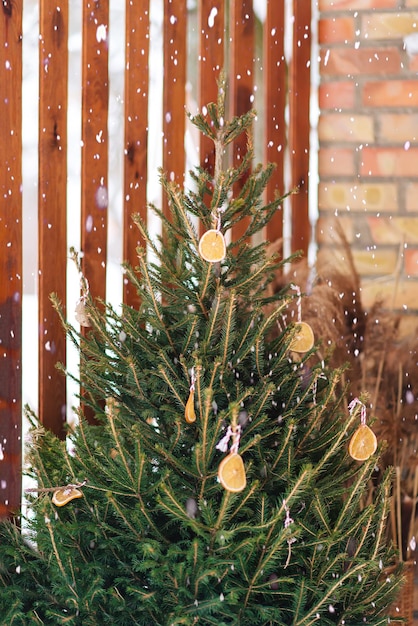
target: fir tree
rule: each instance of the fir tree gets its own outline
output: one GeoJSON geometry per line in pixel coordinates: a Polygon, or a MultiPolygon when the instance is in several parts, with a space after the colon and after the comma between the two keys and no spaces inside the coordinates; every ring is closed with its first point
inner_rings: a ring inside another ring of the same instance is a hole
{"type": "Polygon", "coordinates": [[[328,369],[308,346],[298,359],[292,350],[300,325],[283,322],[287,305],[297,294],[288,288],[274,295],[268,287],[284,261],[270,253],[266,242],[251,246],[251,236],[260,232],[283,201],[281,197],[263,205],[263,193],[273,166],[252,168],[251,129],[254,112],[225,122],[223,85],[218,100],[191,121],[215,142],[216,160],[214,177],[199,167],[192,174],[195,190],[185,192],[161,174],[161,182],[169,200],[170,220],[154,207],[164,226],[160,241],[152,238],[138,215],[133,218],[147,246],[138,250],[139,268],[125,270],[141,296],[139,310],[124,306],[119,312],[83,294],[84,318],[92,326],[81,333],[62,320],[79,351],[83,394],[77,429],[69,434],[70,446],[42,429],[33,416],[32,440],[29,447],[30,475],[37,481],[25,534],[9,521],[0,525],[0,623],[5,625],[144,626],[198,625],[283,626],[388,624],[388,610],[401,578],[384,572],[394,561],[384,535],[391,476],[383,476],[373,501],[361,506],[376,464],[376,454],[360,463],[348,455],[348,441],[359,425],[359,406],[348,413],[343,394],[338,391],[341,372],[328,369]],[[248,132],[248,152],[237,169],[222,167],[229,145],[241,132],[248,132]],[[214,236],[214,249],[202,250],[197,220],[214,236]],[[230,230],[243,219],[244,235],[236,241],[230,230]],[[202,257],[216,252],[219,243],[221,261],[211,262],[202,257]],[[84,407],[96,416],[93,424],[83,418],[84,407]]]}

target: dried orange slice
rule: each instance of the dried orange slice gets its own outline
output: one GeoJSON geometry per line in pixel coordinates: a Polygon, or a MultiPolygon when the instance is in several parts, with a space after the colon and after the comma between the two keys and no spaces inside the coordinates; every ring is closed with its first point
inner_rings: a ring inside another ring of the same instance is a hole
{"type": "Polygon", "coordinates": [[[222,261],[225,257],[226,253],[226,246],[223,234],[218,230],[214,229],[210,229],[203,234],[199,242],[199,252],[203,259],[209,262],[214,263],[222,261]]]}
{"type": "Polygon", "coordinates": [[[191,389],[190,394],[185,407],[185,419],[188,424],[192,423],[196,421],[196,417],[194,405],[194,391],[192,390],[191,389]]]}
{"type": "Polygon", "coordinates": [[[78,498],[82,498],[82,492],[76,488],[68,486],[68,487],[61,489],[56,490],[53,495],[52,501],[55,505],[60,507],[63,506],[72,500],[78,498]]]}
{"type": "Polygon", "coordinates": [[[244,464],[241,456],[236,453],[230,453],[220,463],[218,470],[218,477],[223,487],[230,492],[241,492],[246,486],[246,476],[244,464]]]}
{"type": "Polygon", "coordinates": [[[292,351],[302,353],[309,351],[313,347],[314,343],[314,335],[312,329],[308,323],[304,322],[298,322],[296,326],[296,332],[291,342],[289,349],[292,351]]]}
{"type": "Polygon", "coordinates": [[[353,434],[350,441],[348,450],[350,455],[354,460],[361,461],[367,460],[377,449],[377,440],[373,431],[365,424],[361,424],[353,434]]]}

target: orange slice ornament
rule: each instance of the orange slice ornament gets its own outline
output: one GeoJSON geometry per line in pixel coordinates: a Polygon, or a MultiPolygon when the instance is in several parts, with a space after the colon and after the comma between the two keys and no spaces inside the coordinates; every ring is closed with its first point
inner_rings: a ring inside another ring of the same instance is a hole
{"type": "Polygon", "coordinates": [[[361,423],[352,436],[349,443],[348,452],[353,459],[357,461],[364,461],[370,458],[375,452],[377,448],[377,440],[376,436],[369,426],[366,423],[366,407],[357,397],[349,404],[349,411],[351,416],[357,404],[361,406],[361,423]]]}
{"type": "Polygon", "coordinates": [[[370,458],[377,448],[377,437],[367,424],[361,424],[353,434],[350,441],[348,450],[351,457],[355,460],[360,461],[364,461],[370,458]]]}
{"type": "Polygon", "coordinates": [[[244,463],[242,458],[238,453],[239,444],[241,432],[241,427],[234,418],[232,427],[229,425],[225,435],[215,447],[223,452],[227,451],[230,439],[232,439],[232,444],[229,453],[221,462],[218,468],[218,478],[223,487],[229,492],[238,493],[245,489],[247,483],[244,463]]]}
{"type": "Polygon", "coordinates": [[[302,353],[307,352],[313,348],[314,342],[314,334],[309,324],[305,322],[301,321],[296,324],[296,332],[290,344],[289,349],[294,352],[302,353]]]}
{"type": "Polygon", "coordinates": [[[196,421],[196,415],[194,405],[194,389],[191,389],[190,392],[189,397],[186,403],[185,410],[185,418],[186,422],[190,424],[196,421]]]}
{"type": "Polygon", "coordinates": [[[216,263],[222,261],[226,255],[226,246],[225,239],[221,231],[217,229],[210,229],[204,233],[200,239],[199,244],[199,253],[203,259],[211,263],[216,263]]]}
{"type": "Polygon", "coordinates": [[[245,489],[246,485],[246,476],[244,463],[241,456],[237,453],[231,452],[220,463],[218,470],[218,478],[224,488],[228,491],[236,493],[245,489]]]}
{"type": "Polygon", "coordinates": [[[185,419],[188,424],[191,424],[196,421],[196,416],[194,404],[194,399],[195,385],[196,379],[195,375],[194,366],[191,370],[191,379],[190,383],[189,396],[185,406],[185,419]]]}
{"type": "Polygon", "coordinates": [[[314,334],[309,324],[302,321],[302,299],[300,287],[292,284],[291,288],[297,292],[297,316],[296,331],[289,347],[290,351],[302,353],[308,352],[314,345],[314,334]]]}
{"type": "Polygon", "coordinates": [[[52,501],[56,506],[61,507],[65,505],[69,502],[74,499],[81,498],[83,495],[81,491],[75,487],[67,486],[68,487],[58,489],[54,492],[52,497],[52,501]]]}

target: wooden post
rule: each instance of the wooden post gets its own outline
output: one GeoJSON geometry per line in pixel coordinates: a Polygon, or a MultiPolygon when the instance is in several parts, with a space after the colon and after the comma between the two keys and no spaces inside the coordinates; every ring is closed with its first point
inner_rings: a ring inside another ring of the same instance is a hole
{"type": "MultiPolygon", "coordinates": [[[[255,29],[253,5],[252,0],[232,0],[231,5],[230,36],[232,41],[230,67],[230,116],[238,116],[248,112],[254,105],[253,101],[254,85],[254,59],[255,29]]],[[[234,141],[233,150],[233,166],[238,167],[247,149],[247,136],[243,133],[234,141]]],[[[248,219],[244,219],[232,228],[232,237],[235,242],[243,236],[247,227],[248,219]]],[[[240,181],[241,189],[245,182],[245,177],[240,181]]]]}
{"type": "Polygon", "coordinates": [[[1,87],[0,112],[0,316],[0,517],[12,516],[20,511],[21,493],[22,429],[21,424],[22,402],[22,362],[21,358],[22,318],[22,204],[21,187],[22,143],[21,139],[22,119],[22,0],[3,0],[0,12],[0,83],[1,87]]]}
{"type": "Polygon", "coordinates": [[[310,141],[310,91],[311,35],[311,0],[294,0],[294,13],[293,46],[290,77],[290,122],[289,135],[291,166],[292,189],[297,189],[298,193],[293,194],[291,198],[292,214],[292,253],[300,249],[306,256],[310,240],[309,205],[309,163],[310,141]]]}
{"type": "MultiPolygon", "coordinates": [[[[145,222],[147,218],[147,156],[149,84],[149,33],[150,29],[149,10],[149,0],[126,0],[126,9],[125,103],[124,140],[125,144],[124,155],[124,211],[123,258],[134,268],[137,264],[136,247],[145,243],[141,240],[139,231],[132,222],[132,213],[139,213],[145,222]]],[[[136,308],[139,304],[139,299],[135,289],[129,282],[125,280],[123,290],[125,303],[136,308]]]]}
{"type": "MultiPolygon", "coordinates": [[[[224,69],[225,33],[225,13],[223,0],[213,0],[199,3],[199,59],[198,68],[199,90],[199,106],[200,110],[209,103],[217,101],[218,93],[218,82],[220,71],[224,69]]],[[[214,144],[212,140],[200,133],[199,138],[199,156],[200,166],[209,171],[212,177],[214,173],[215,153],[214,144]]],[[[200,224],[201,230],[204,225],[200,224]]]]}
{"type": "MultiPolygon", "coordinates": [[[[107,231],[108,219],[108,102],[109,96],[108,73],[108,52],[109,0],[104,0],[99,3],[92,0],[84,0],[83,7],[82,76],[82,149],[81,168],[82,172],[81,189],[81,245],[82,253],[81,264],[84,277],[87,281],[91,295],[95,299],[105,300],[106,294],[107,231]]],[[[83,405],[83,411],[86,419],[91,423],[95,422],[94,414],[87,405],[83,405]]],[[[83,332],[91,332],[84,327],[83,332]]]]}
{"type": "MultiPolygon", "coordinates": [[[[286,141],[285,111],[287,99],[287,68],[284,53],[285,22],[284,13],[284,0],[267,0],[267,13],[264,28],[264,55],[263,70],[265,97],[264,142],[264,153],[266,162],[276,163],[276,168],[266,188],[266,202],[269,203],[275,199],[276,193],[281,195],[285,192],[284,185],[284,160],[286,141]]],[[[267,241],[274,242],[282,238],[283,234],[283,210],[278,210],[266,228],[267,241]]]]}
{"type": "Polygon", "coordinates": [[[39,75],[39,165],[38,203],[39,281],[39,417],[44,426],[60,437],[65,435],[64,424],[66,420],[66,377],[56,369],[56,361],[66,362],[66,345],[65,332],[58,317],[50,302],[50,293],[55,292],[65,308],[66,297],[67,238],[66,234],[67,204],[66,200],[67,182],[67,103],[68,81],[68,2],[61,0],[40,4],[39,75]]]}
{"type": "Polygon", "coordinates": [[[82,91],[82,145],[81,218],[81,229],[82,267],[84,275],[88,281],[92,297],[105,299],[106,289],[106,278],[108,203],[108,109],[108,46],[109,0],[98,2],[91,0],[83,0],[82,91]]]}
{"type": "MultiPolygon", "coordinates": [[[[184,181],[185,159],[185,125],[186,107],[185,96],[187,61],[187,0],[164,0],[164,74],[163,97],[163,169],[170,179],[175,181],[183,187],[184,181]]],[[[163,201],[164,214],[168,216],[168,209],[167,200],[164,194],[163,201]]]]}

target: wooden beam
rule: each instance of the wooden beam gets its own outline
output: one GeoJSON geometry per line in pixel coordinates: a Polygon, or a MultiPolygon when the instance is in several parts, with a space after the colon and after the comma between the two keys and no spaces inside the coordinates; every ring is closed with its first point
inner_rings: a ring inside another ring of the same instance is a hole
{"type": "MultiPolygon", "coordinates": [[[[267,0],[267,13],[264,28],[264,52],[263,73],[265,94],[264,99],[264,157],[266,162],[276,163],[276,168],[266,188],[266,203],[272,202],[278,194],[282,195],[284,191],[284,159],[286,144],[285,110],[287,102],[287,68],[284,51],[285,22],[284,11],[284,0],[267,0]]],[[[283,235],[283,210],[278,210],[266,228],[267,241],[274,242],[281,239],[283,235]]]]}
{"type": "Polygon", "coordinates": [[[81,167],[82,171],[81,190],[81,232],[82,266],[83,274],[88,281],[92,297],[105,299],[106,289],[106,276],[108,205],[108,102],[109,96],[108,73],[108,46],[109,0],[96,1],[92,0],[83,0],[82,65],[82,150],[81,167]]]}
{"type": "MultiPolygon", "coordinates": [[[[124,191],[123,258],[133,267],[137,266],[136,246],[144,244],[137,229],[132,221],[132,213],[139,213],[145,222],[147,218],[147,156],[149,84],[149,37],[150,31],[149,0],[126,0],[126,24],[125,89],[124,164],[124,191]]],[[[139,307],[139,298],[135,289],[129,281],[124,281],[123,290],[124,302],[130,306],[139,307]]]]}
{"type": "Polygon", "coordinates": [[[38,282],[39,304],[39,417],[44,426],[62,438],[65,434],[66,408],[66,377],[56,369],[57,361],[66,363],[66,343],[65,332],[59,319],[51,304],[50,293],[56,293],[65,310],[66,300],[67,236],[66,228],[67,210],[66,194],[67,190],[67,104],[68,80],[68,1],[60,0],[40,4],[39,71],[39,144],[38,205],[38,261],[39,277],[38,282]]]}
{"type": "MultiPolygon", "coordinates": [[[[224,2],[220,0],[209,0],[209,2],[199,2],[199,44],[198,67],[199,91],[199,106],[200,112],[208,103],[217,102],[218,92],[218,81],[221,70],[224,69],[225,60],[224,56],[225,52],[225,15],[224,2]]],[[[208,171],[212,176],[214,173],[215,153],[213,141],[200,132],[199,139],[199,156],[200,166],[208,171]]]]}
{"type": "Polygon", "coordinates": [[[289,137],[290,149],[292,189],[297,189],[298,193],[291,195],[292,217],[292,238],[291,247],[292,253],[300,249],[306,257],[310,240],[309,203],[309,170],[310,136],[311,50],[311,0],[294,0],[293,46],[290,77],[290,120],[289,137]]]}
{"type": "Polygon", "coordinates": [[[0,81],[1,88],[0,109],[0,322],[0,354],[1,364],[0,387],[0,517],[19,515],[21,499],[22,425],[22,254],[22,139],[22,0],[3,0],[0,12],[0,81]]]}
{"type": "MultiPolygon", "coordinates": [[[[230,116],[238,116],[248,112],[254,105],[253,101],[254,87],[254,56],[255,34],[255,20],[252,0],[231,0],[230,29],[231,49],[230,72],[230,116]]],[[[233,150],[233,166],[238,167],[247,149],[247,136],[243,133],[234,141],[233,150]]],[[[242,237],[247,227],[248,219],[244,219],[232,228],[232,237],[235,241],[242,237]]],[[[246,176],[240,181],[240,188],[245,184],[246,176]]],[[[236,189],[237,195],[240,189],[236,189]]]]}
{"type": "MultiPolygon", "coordinates": [[[[187,0],[164,0],[164,41],[163,45],[164,67],[163,102],[163,169],[169,178],[182,186],[184,185],[185,157],[186,79],[187,75],[187,0]]],[[[163,198],[163,208],[165,215],[169,215],[167,199],[164,193],[163,198]]]]}

